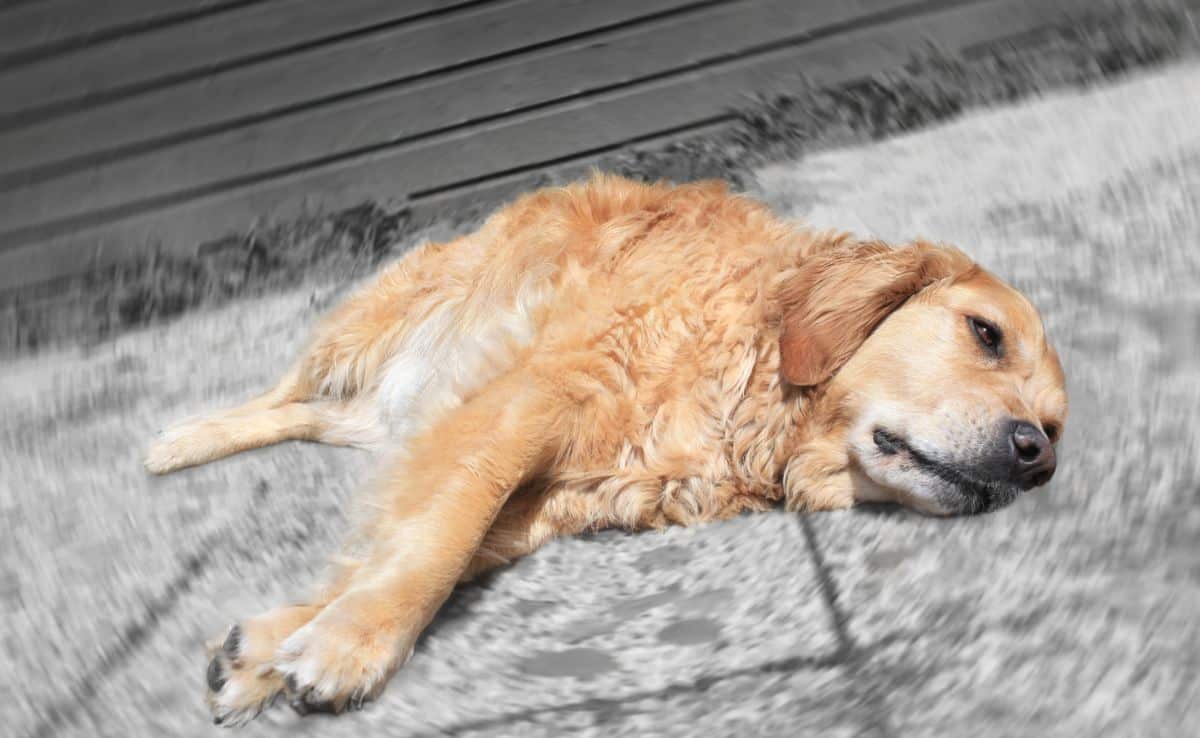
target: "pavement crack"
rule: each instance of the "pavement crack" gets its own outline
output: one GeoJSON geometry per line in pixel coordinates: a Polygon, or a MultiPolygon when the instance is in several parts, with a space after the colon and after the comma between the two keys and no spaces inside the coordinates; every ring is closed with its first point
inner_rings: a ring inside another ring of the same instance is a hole
{"type": "Polygon", "coordinates": [[[840,594],[835,580],[822,552],[818,546],[812,525],[807,516],[798,515],[799,523],[817,575],[818,583],[838,641],[840,650],[849,656],[855,652],[856,648],[848,627],[849,619],[839,603],[840,594]]]}
{"type": "Polygon", "coordinates": [[[785,674],[803,670],[814,671],[836,668],[844,664],[845,658],[843,654],[835,652],[824,656],[797,656],[768,661],[760,664],[711,675],[702,676],[693,681],[673,684],[658,689],[642,691],[613,698],[593,697],[561,704],[512,712],[493,717],[458,723],[419,734],[423,736],[457,735],[472,731],[487,731],[506,725],[550,715],[581,712],[604,713],[610,715],[631,712],[624,707],[629,703],[644,700],[667,699],[688,693],[702,693],[723,682],[743,677],[765,674],[785,674]]]}
{"type": "Polygon", "coordinates": [[[157,630],[163,620],[173,612],[181,600],[193,587],[196,582],[212,564],[215,545],[227,534],[223,528],[204,537],[196,548],[183,559],[176,575],[170,579],[159,595],[149,601],[138,615],[127,622],[118,635],[103,651],[94,666],[90,669],[67,690],[67,695],[48,704],[43,711],[45,715],[30,734],[39,738],[49,738],[62,727],[75,721],[82,711],[87,711],[105,679],[125,664],[149,639],[157,630]]]}
{"type": "Polygon", "coordinates": [[[877,689],[872,689],[869,684],[864,690],[863,681],[868,675],[864,668],[874,652],[882,644],[878,643],[863,647],[857,644],[850,631],[850,619],[841,602],[841,594],[831,568],[820,546],[810,518],[806,515],[798,515],[798,521],[815,569],[820,590],[839,644],[839,656],[851,683],[851,692],[860,697],[866,709],[866,726],[873,735],[889,738],[895,732],[891,729],[887,707],[877,689]]]}

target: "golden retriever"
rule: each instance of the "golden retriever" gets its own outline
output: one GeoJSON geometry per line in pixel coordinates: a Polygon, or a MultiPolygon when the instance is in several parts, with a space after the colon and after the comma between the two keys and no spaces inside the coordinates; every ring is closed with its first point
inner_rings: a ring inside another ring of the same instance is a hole
{"type": "Polygon", "coordinates": [[[457,583],[528,553],[555,536],[608,527],[643,529],[716,520],[781,504],[796,512],[845,508],[859,501],[895,501],[934,515],[989,512],[1050,479],[1067,408],[1063,371],[1030,301],[953,248],[920,241],[898,247],[785,223],[763,206],[712,182],[673,187],[598,175],[586,183],[531,193],[496,213],[475,234],[413,250],[334,310],[278,387],[240,407],[166,430],[148,452],[146,467],[159,474],[290,439],[389,449],[356,549],[338,560],[331,580],[308,604],[278,608],[235,625],[211,650],[207,679],[214,720],[228,725],[246,721],[282,695],[299,711],[354,708],[378,694],[457,583]]]}

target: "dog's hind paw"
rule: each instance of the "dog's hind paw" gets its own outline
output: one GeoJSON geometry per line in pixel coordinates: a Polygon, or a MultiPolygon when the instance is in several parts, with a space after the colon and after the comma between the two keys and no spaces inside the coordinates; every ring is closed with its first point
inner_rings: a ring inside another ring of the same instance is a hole
{"type": "Polygon", "coordinates": [[[143,463],[146,470],[157,475],[166,474],[196,463],[194,459],[196,455],[190,441],[190,434],[183,432],[185,428],[177,426],[160,432],[147,450],[143,463]]]}
{"type": "Polygon", "coordinates": [[[202,418],[182,421],[160,432],[151,444],[143,461],[144,467],[151,473],[160,475],[201,464],[226,455],[231,452],[231,441],[228,424],[210,418],[202,418]]]}

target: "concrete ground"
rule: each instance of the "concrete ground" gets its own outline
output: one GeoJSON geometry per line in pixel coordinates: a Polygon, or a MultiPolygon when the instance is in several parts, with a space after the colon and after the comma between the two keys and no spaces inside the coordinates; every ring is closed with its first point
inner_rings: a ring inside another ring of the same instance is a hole
{"type": "MultiPolygon", "coordinates": [[[[243,729],[246,735],[883,735],[1185,735],[1200,723],[1200,441],[1193,418],[1200,406],[1200,133],[1193,112],[1200,95],[1200,64],[1192,63],[1135,76],[1115,86],[975,113],[949,125],[874,145],[822,154],[759,172],[759,194],[790,214],[895,240],[918,234],[954,241],[1028,293],[1040,308],[1068,372],[1072,409],[1054,482],[995,515],[939,521],[896,509],[863,509],[802,517],[778,512],[699,528],[562,540],[477,585],[462,587],[378,703],[355,715],[301,718],[277,709],[243,729]]],[[[22,736],[213,735],[203,700],[203,643],[237,619],[303,594],[345,529],[344,505],[372,466],[364,452],[291,443],[157,480],[142,472],[139,456],[157,427],[184,414],[233,403],[263,388],[284,369],[328,295],[313,288],[202,313],[93,347],[6,362],[0,384],[0,654],[0,733],[22,736]]]]}

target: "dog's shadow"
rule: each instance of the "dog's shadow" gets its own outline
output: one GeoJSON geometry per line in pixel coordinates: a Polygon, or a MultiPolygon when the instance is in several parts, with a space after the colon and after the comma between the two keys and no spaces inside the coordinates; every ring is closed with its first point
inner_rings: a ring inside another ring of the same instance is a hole
{"type": "Polygon", "coordinates": [[[854,513],[873,517],[886,518],[894,518],[909,517],[915,514],[913,511],[897,503],[886,502],[857,503],[853,509],[854,513]]]}
{"type": "MultiPolygon", "coordinates": [[[[520,576],[526,562],[537,552],[501,567],[489,571],[469,582],[458,585],[420,637],[417,646],[419,650],[426,638],[436,635],[465,617],[470,617],[494,588],[497,581],[507,576],[520,576]]],[[[860,503],[853,508],[852,514],[885,519],[907,518],[914,515],[913,511],[895,503],[879,502],[875,503],[860,503]]],[[[615,539],[644,534],[616,529],[609,529],[579,534],[573,537],[582,540],[602,544],[615,539]]],[[[809,516],[819,517],[819,512],[809,516]]],[[[748,516],[757,513],[744,513],[748,516]]]]}
{"type": "MultiPolygon", "coordinates": [[[[462,618],[470,616],[478,609],[478,605],[488,596],[500,579],[511,576],[522,577],[522,571],[537,554],[537,551],[513,562],[484,573],[469,582],[458,585],[419,638],[416,648],[420,649],[426,638],[437,635],[441,631],[457,622],[462,618]]],[[[576,534],[573,538],[580,540],[602,544],[615,539],[638,535],[642,532],[632,532],[616,529],[605,530],[576,534]]]]}

